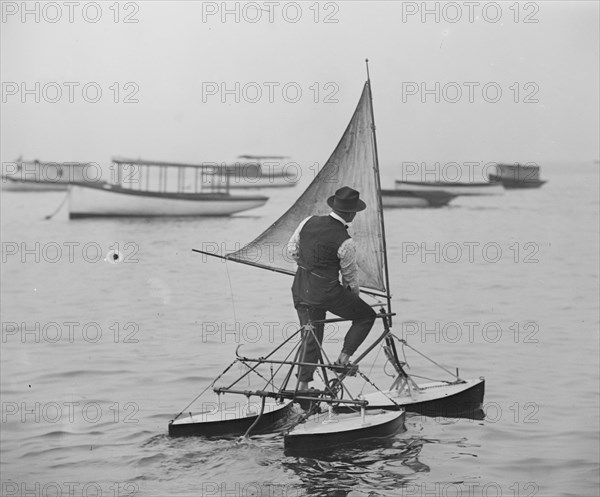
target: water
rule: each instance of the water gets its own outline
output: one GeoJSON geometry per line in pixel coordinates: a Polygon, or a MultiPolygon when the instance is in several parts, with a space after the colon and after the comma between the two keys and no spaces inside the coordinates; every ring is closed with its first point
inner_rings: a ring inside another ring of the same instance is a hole
{"type": "MultiPolygon", "coordinates": [[[[405,334],[410,344],[466,377],[486,377],[485,420],[474,421],[407,416],[406,430],[386,444],[351,448],[314,458],[284,456],[282,436],[261,436],[244,443],[233,440],[169,439],[167,422],[231,362],[239,342],[247,355],[266,353],[280,339],[284,324],[294,322],[289,277],[216,260],[205,260],[190,250],[211,242],[230,251],[267,227],[300,192],[302,187],[274,192],[264,208],[228,219],[156,220],[68,220],[64,209],[52,220],[43,220],[60,203],[65,193],[2,193],[2,423],[2,495],[234,495],[450,495],[571,496],[597,495],[599,482],[598,269],[598,170],[596,165],[543,166],[542,177],[550,181],[539,190],[509,191],[500,197],[458,198],[448,208],[386,211],[396,332],[405,334]],[[129,262],[111,265],[103,259],[116,246],[129,262]],[[246,323],[259,323],[261,336],[246,323]]],[[[336,355],[343,332],[338,330],[326,343],[336,355]]],[[[372,377],[386,386],[389,380],[375,367],[372,377]]],[[[409,356],[412,373],[421,363],[409,356]]]]}

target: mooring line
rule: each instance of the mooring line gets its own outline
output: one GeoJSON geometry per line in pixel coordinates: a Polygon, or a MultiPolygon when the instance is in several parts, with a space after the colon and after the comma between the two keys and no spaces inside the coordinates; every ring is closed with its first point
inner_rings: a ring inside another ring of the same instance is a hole
{"type": "Polygon", "coordinates": [[[44,220],[48,220],[58,213],[66,201],[69,197],[70,193],[70,188],[67,189],[67,193],[66,195],[61,202],[58,207],[54,212],[49,215],[45,216],[44,220]]]}

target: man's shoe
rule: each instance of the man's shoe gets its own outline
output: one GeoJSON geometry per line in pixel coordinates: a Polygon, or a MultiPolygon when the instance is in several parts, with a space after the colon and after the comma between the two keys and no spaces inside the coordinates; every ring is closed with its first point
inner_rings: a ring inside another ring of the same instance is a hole
{"type": "Polygon", "coordinates": [[[300,406],[303,411],[306,412],[313,410],[317,413],[320,412],[320,408],[318,407],[319,401],[317,400],[323,393],[322,391],[311,388],[307,390],[295,390],[296,395],[303,397],[315,397],[315,400],[303,399],[294,399],[300,406]]]}

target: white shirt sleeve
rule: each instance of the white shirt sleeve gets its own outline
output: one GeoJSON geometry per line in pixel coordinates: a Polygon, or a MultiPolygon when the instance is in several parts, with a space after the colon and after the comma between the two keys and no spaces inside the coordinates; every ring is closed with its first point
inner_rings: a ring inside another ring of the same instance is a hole
{"type": "Polygon", "coordinates": [[[345,287],[350,287],[351,291],[357,295],[359,294],[358,269],[356,261],[356,246],[353,239],[349,238],[342,243],[339,248],[337,254],[340,261],[340,270],[342,277],[342,285],[345,287]]]}
{"type": "Polygon", "coordinates": [[[306,223],[312,216],[309,216],[300,223],[290,239],[287,245],[287,250],[288,256],[298,263],[299,255],[300,232],[306,223]]]}

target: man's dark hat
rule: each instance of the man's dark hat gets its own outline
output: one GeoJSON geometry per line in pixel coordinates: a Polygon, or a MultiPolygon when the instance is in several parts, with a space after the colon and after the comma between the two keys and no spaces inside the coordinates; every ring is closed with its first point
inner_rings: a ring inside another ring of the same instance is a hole
{"type": "Polygon", "coordinates": [[[335,210],[342,212],[358,212],[365,209],[366,205],[363,201],[359,199],[359,192],[349,187],[345,186],[336,191],[335,194],[327,199],[327,204],[335,210]]]}

